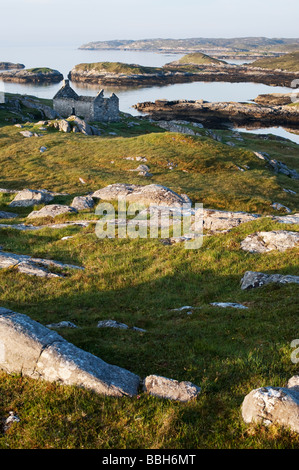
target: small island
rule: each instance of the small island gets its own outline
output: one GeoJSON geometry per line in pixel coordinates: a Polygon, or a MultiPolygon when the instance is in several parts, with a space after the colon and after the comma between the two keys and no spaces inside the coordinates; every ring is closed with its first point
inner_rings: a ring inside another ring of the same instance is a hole
{"type": "Polygon", "coordinates": [[[165,64],[168,65],[179,65],[177,66],[186,65],[209,65],[213,64],[215,65],[228,64],[225,61],[215,58],[203,53],[198,52],[196,53],[190,53],[183,56],[183,57],[176,61],[171,62],[170,64],[165,64]]]}
{"type": "Polygon", "coordinates": [[[63,79],[63,75],[59,71],[44,67],[40,68],[34,68],[21,70],[5,71],[0,73],[0,80],[5,82],[22,83],[43,83],[47,84],[54,83],[60,83],[63,79]]]}
{"type": "Polygon", "coordinates": [[[233,83],[246,82],[261,83],[272,86],[281,86],[290,87],[293,80],[299,79],[299,71],[279,70],[270,70],[260,67],[254,67],[250,65],[242,65],[230,64],[201,53],[187,54],[179,60],[168,63],[161,67],[147,67],[136,64],[130,64],[115,62],[84,63],[76,65],[67,76],[71,81],[92,84],[112,86],[132,86],[136,87],[149,86],[164,86],[170,84],[196,82],[196,81],[211,82],[229,82],[233,83]]]}
{"type": "Polygon", "coordinates": [[[18,63],[4,62],[0,62],[0,70],[9,70],[24,69],[25,67],[25,65],[18,63]]]}
{"type": "Polygon", "coordinates": [[[140,112],[145,113],[151,118],[158,121],[184,120],[198,122],[208,127],[246,126],[251,125],[257,127],[287,126],[297,128],[299,123],[299,105],[295,101],[296,93],[292,101],[291,93],[287,95],[280,95],[277,103],[277,96],[265,95],[261,95],[251,102],[247,103],[237,102],[210,102],[202,100],[178,100],[174,101],[160,100],[153,102],[147,102],[139,103],[132,106],[140,112]]]}
{"type": "Polygon", "coordinates": [[[269,57],[257,60],[250,65],[256,67],[275,70],[283,70],[291,72],[299,72],[299,51],[295,52],[289,53],[279,57],[269,57]]]}
{"type": "Polygon", "coordinates": [[[299,49],[299,39],[293,38],[278,38],[256,37],[244,37],[242,38],[186,38],[182,39],[164,38],[156,38],[137,40],[121,40],[95,41],[84,44],[79,47],[80,50],[108,50],[137,51],[178,54],[203,53],[220,59],[243,60],[254,60],[267,57],[276,57],[299,49]]]}

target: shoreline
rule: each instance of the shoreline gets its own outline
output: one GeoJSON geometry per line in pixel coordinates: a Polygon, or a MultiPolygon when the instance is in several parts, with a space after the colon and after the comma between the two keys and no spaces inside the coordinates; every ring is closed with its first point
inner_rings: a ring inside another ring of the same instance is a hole
{"type": "Polygon", "coordinates": [[[216,66],[209,65],[207,66],[192,66],[193,70],[191,71],[186,70],[186,66],[164,66],[158,73],[144,74],[127,74],[90,71],[80,71],[75,67],[69,72],[68,77],[72,82],[77,83],[98,84],[110,86],[136,86],[140,87],[147,86],[155,86],[180,83],[201,82],[228,82],[233,83],[248,82],[259,83],[271,86],[279,86],[292,88],[292,82],[299,79],[299,72],[291,72],[250,67],[233,65],[226,65],[216,66]]]}
{"type": "Polygon", "coordinates": [[[296,131],[299,127],[299,108],[296,106],[283,105],[285,106],[270,106],[260,105],[254,102],[249,103],[229,102],[208,102],[201,100],[195,101],[179,100],[175,101],[157,100],[154,102],[148,102],[138,103],[132,107],[140,112],[148,115],[151,119],[168,121],[173,120],[184,120],[196,122],[203,124],[208,127],[233,125],[237,127],[251,126],[257,128],[278,127],[292,128],[296,131]]]}

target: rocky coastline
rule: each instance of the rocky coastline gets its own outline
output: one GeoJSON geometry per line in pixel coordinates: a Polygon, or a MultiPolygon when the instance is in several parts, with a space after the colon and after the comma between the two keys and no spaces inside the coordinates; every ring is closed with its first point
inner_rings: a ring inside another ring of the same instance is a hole
{"type": "Polygon", "coordinates": [[[24,69],[26,70],[17,70],[5,71],[0,73],[0,80],[5,82],[20,83],[43,83],[47,84],[54,83],[60,83],[63,79],[63,75],[59,71],[55,70],[48,69],[44,71],[38,69],[34,69],[30,70],[24,69]]]}
{"type": "Polygon", "coordinates": [[[168,64],[155,73],[145,74],[123,74],[99,72],[92,70],[87,71],[81,70],[75,67],[70,71],[68,77],[71,81],[92,84],[98,84],[110,86],[161,86],[169,84],[194,82],[198,81],[211,82],[229,82],[233,83],[244,82],[248,82],[261,83],[272,86],[276,86],[291,87],[292,82],[299,79],[299,73],[279,70],[267,70],[260,68],[247,66],[227,65],[202,65],[189,67],[176,65],[168,64]]]}
{"type": "Polygon", "coordinates": [[[25,67],[25,65],[18,63],[4,62],[0,62],[0,70],[7,70],[24,69],[25,67]]]}
{"type": "Polygon", "coordinates": [[[194,101],[180,100],[175,101],[157,100],[154,102],[145,102],[134,105],[135,109],[150,116],[154,120],[162,120],[166,121],[173,120],[185,120],[202,123],[206,126],[233,125],[257,125],[261,127],[274,126],[286,126],[298,128],[299,122],[299,107],[286,105],[278,106],[261,105],[254,102],[247,103],[231,102],[209,102],[201,100],[194,101]]]}

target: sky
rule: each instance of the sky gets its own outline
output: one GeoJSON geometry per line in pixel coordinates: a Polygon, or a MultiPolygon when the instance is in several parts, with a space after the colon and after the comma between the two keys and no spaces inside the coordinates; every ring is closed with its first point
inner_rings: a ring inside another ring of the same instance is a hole
{"type": "Polygon", "coordinates": [[[299,0],[136,0],[0,0],[0,45],[5,46],[30,45],[38,43],[40,45],[80,45],[93,41],[120,39],[169,38],[216,37],[237,37],[254,36],[277,37],[299,37],[299,0]]]}

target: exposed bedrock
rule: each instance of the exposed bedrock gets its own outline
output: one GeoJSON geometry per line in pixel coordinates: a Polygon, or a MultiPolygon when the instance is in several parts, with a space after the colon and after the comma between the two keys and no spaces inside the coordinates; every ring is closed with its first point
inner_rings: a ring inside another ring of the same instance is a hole
{"type": "Polygon", "coordinates": [[[193,101],[181,100],[174,101],[160,100],[153,102],[148,102],[138,103],[133,107],[141,112],[148,114],[154,120],[167,120],[181,119],[203,123],[207,125],[218,125],[222,123],[244,125],[252,123],[261,125],[261,127],[277,125],[286,126],[284,125],[294,126],[298,126],[299,122],[299,109],[295,106],[264,106],[254,103],[222,102],[206,102],[202,100],[193,101]]]}

